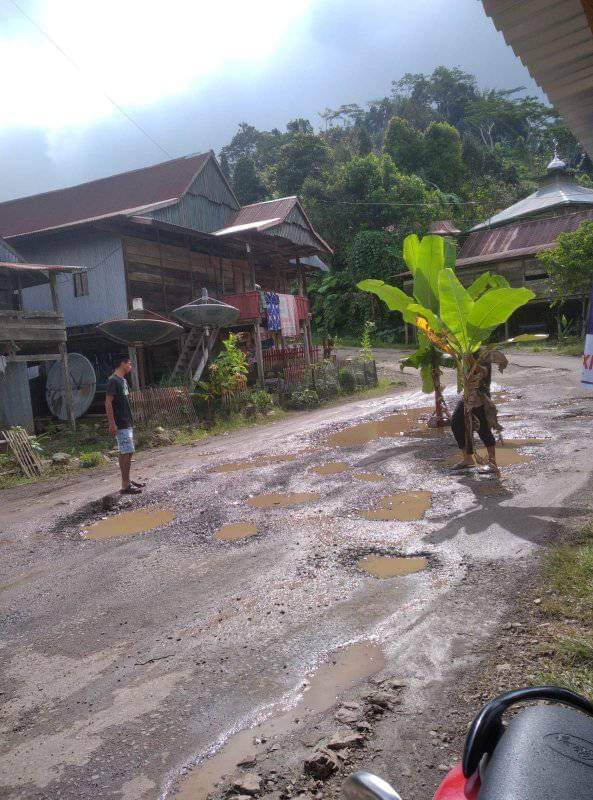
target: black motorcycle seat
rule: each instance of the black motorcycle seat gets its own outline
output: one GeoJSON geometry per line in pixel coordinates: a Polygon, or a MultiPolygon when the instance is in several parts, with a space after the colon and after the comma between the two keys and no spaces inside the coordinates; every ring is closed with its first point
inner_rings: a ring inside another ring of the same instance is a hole
{"type": "Polygon", "coordinates": [[[593,800],[593,718],[577,711],[558,705],[539,705],[527,708],[512,719],[490,758],[484,772],[478,800],[593,800]]]}

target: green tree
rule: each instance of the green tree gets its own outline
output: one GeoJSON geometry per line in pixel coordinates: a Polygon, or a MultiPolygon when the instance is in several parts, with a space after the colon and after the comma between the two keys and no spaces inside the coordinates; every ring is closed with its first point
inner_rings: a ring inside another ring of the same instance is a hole
{"type": "Polygon", "coordinates": [[[581,299],[583,308],[582,323],[582,336],[584,337],[588,312],[589,298],[593,281],[593,222],[584,222],[579,228],[572,232],[561,233],[558,237],[554,248],[539,253],[538,258],[546,267],[549,277],[549,284],[555,299],[556,304],[560,305],[567,300],[575,297],[581,299]]]}
{"type": "Polygon", "coordinates": [[[391,117],[383,144],[383,151],[389,155],[401,171],[407,173],[416,173],[422,169],[424,158],[424,141],[421,132],[416,129],[406,120],[400,117],[391,117]]]}
{"type": "Polygon", "coordinates": [[[462,158],[462,148],[460,135],[456,128],[445,122],[436,122],[430,124],[424,136],[425,162],[425,167],[427,178],[442,190],[455,192],[459,188],[464,172],[464,166],[462,158]]]}
{"type": "Polygon", "coordinates": [[[244,205],[256,202],[265,198],[267,193],[265,185],[257,173],[253,160],[248,156],[241,156],[235,164],[233,175],[233,187],[236,195],[241,205],[244,205]]]}
{"type": "Polygon", "coordinates": [[[309,133],[296,132],[292,134],[287,142],[281,146],[274,171],[274,178],[277,191],[282,195],[300,195],[305,179],[319,177],[330,161],[330,151],[324,142],[318,137],[309,133]]]}

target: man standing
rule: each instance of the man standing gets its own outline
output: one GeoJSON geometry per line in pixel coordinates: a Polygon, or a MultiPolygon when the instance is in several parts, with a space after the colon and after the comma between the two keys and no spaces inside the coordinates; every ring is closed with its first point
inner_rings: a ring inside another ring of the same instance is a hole
{"type": "Polygon", "coordinates": [[[132,371],[132,364],[128,355],[121,355],[116,358],[114,362],[115,369],[108,382],[105,405],[110,434],[116,437],[119,454],[119,463],[122,481],[121,494],[140,494],[143,484],[130,480],[130,472],[132,456],[135,451],[133,433],[133,418],[129,400],[129,388],[126,376],[132,371]]]}

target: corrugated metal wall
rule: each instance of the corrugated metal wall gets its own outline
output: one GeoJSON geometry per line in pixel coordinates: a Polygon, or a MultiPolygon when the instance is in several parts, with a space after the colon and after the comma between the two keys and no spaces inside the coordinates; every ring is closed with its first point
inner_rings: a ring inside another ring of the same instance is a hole
{"type": "MultiPolygon", "coordinates": [[[[28,242],[20,247],[19,251],[27,261],[40,263],[70,265],[87,267],[89,294],[81,297],[74,297],[73,275],[59,275],[58,280],[59,295],[67,327],[93,324],[127,314],[127,300],[121,237],[117,234],[86,228],[28,242]]],[[[24,311],[52,310],[49,286],[43,285],[23,290],[24,311]]]]}
{"type": "Polygon", "coordinates": [[[226,226],[239,210],[239,206],[230,192],[212,158],[207,163],[188,191],[178,204],[151,212],[151,216],[162,221],[187,227],[204,232],[211,232],[226,226]]]}
{"type": "Polygon", "coordinates": [[[311,235],[308,224],[300,211],[296,205],[287,216],[285,222],[268,231],[269,234],[282,236],[288,239],[292,242],[298,245],[306,245],[318,248],[319,244],[315,238],[311,235]]]}
{"type": "Polygon", "coordinates": [[[13,263],[18,261],[18,259],[13,251],[9,245],[0,237],[0,261],[9,262],[13,263]]]}

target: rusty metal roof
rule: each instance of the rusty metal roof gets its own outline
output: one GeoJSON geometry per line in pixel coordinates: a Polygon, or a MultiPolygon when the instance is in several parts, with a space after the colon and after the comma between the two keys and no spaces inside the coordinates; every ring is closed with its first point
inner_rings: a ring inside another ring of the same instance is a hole
{"type": "Polygon", "coordinates": [[[27,197],[0,203],[0,236],[11,237],[52,230],[107,218],[117,215],[143,212],[178,202],[209,159],[214,157],[211,151],[203,154],[188,156],[136,170],[111,176],[75,186],[27,197]]]}
{"type": "Polygon", "coordinates": [[[242,207],[230,224],[232,226],[238,226],[253,223],[261,223],[277,217],[279,221],[284,221],[290,212],[298,202],[297,196],[291,196],[283,198],[255,203],[242,207]]]}
{"type": "Polygon", "coordinates": [[[451,220],[439,220],[430,223],[429,228],[429,233],[436,235],[447,236],[458,236],[461,232],[451,220]]]}
{"type": "Polygon", "coordinates": [[[558,235],[563,232],[576,230],[584,222],[593,221],[593,208],[562,215],[518,222],[497,227],[472,231],[461,247],[457,261],[457,267],[478,263],[505,260],[527,256],[553,246],[558,235]]]}

